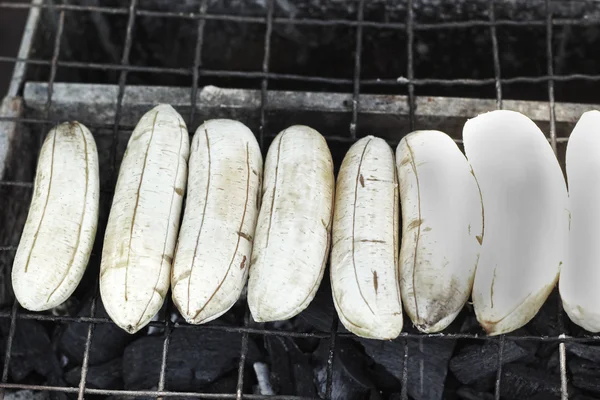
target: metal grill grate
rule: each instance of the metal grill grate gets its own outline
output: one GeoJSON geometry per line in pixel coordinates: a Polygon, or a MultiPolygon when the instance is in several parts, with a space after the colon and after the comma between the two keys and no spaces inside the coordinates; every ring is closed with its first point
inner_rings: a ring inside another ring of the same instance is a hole
{"type": "MultiPolygon", "coordinates": [[[[291,18],[275,16],[274,0],[267,0],[267,13],[262,17],[207,13],[208,0],[201,0],[197,12],[190,13],[143,10],[139,8],[138,0],[130,0],[128,8],[57,4],[33,0],[31,4],[0,2],[0,10],[9,9],[47,10],[58,14],[52,60],[1,56],[0,62],[14,63],[18,67],[39,65],[50,68],[44,118],[30,118],[1,116],[0,120],[42,126],[43,130],[58,122],[50,117],[56,73],[59,68],[75,68],[118,72],[118,90],[114,123],[89,127],[112,128],[112,145],[110,152],[112,182],[116,182],[117,138],[120,130],[133,128],[121,123],[124,96],[126,91],[128,74],[134,72],[157,74],[165,73],[191,77],[189,127],[193,126],[197,117],[196,106],[200,77],[260,79],[259,142],[264,151],[269,122],[267,117],[269,82],[280,80],[328,85],[348,85],[352,87],[351,119],[348,128],[350,142],[357,140],[357,128],[361,105],[361,87],[407,87],[407,101],[410,130],[416,127],[416,105],[415,87],[433,85],[437,87],[494,85],[496,108],[502,108],[505,103],[502,92],[502,85],[520,83],[547,83],[549,114],[549,140],[556,153],[558,143],[566,142],[566,138],[557,137],[554,89],[556,82],[587,81],[600,81],[600,75],[571,74],[567,75],[554,75],[553,27],[600,24],[596,19],[581,19],[553,18],[550,0],[545,0],[545,19],[521,21],[496,18],[494,0],[489,1],[489,19],[452,22],[420,23],[415,20],[412,0],[408,0],[406,22],[375,22],[364,19],[365,0],[359,0],[355,20],[332,19],[291,18]],[[289,25],[348,27],[355,30],[354,74],[352,79],[278,73],[270,72],[271,41],[274,24],[289,25]],[[415,32],[470,28],[488,28],[492,46],[490,61],[493,65],[494,77],[482,79],[461,79],[415,78],[415,32]],[[127,16],[127,24],[120,64],[65,61],[59,59],[66,13],[100,13],[127,16]],[[136,17],[169,18],[195,21],[197,25],[193,61],[189,68],[173,68],[131,65],[130,60],[136,17]],[[204,69],[202,55],[206,22],[213,20],[265,25],[264,52],[261,71],[249,72],[204,69]],[[504,26],[546,27],[546,72],[538,76],[502,78],[497,29],[504,26]],[[406,33],[406,77],[399,79],[361,79],[364,28],[400,30],[406,33]]],[[[151,322],[150,326],[164,328],[164,342],[158,391],[109,390],[86,387],[90,347],[94,337],[94,327],[98,324],[112,323],[109,319],[96,317],[96,292],[89,317],[56,316],[25,312],[15,302],[11,311],[0,312],[0,319],[10,319],[10,324],[0,388],[42,390],[77,394],[80,400],[86,395],[116,395],[140,397],[158,397],[218,399],[305,399],[297,396],[266,396],[242,393],[249,335],[273,335],[296,338],[313,338],[329,340],[327,367],[326,399],[331,399],[336,340],[351,335],[338,332],[338,322],[335,316],[329,332],[306,333],[254,328],[247,326],[250,316],[247,309],[242,327],[208,325],[194,326],[172,323],[168,316],[162,321],[151,322]],[[7,383],[16,323],[20,318],[59,323],[71,322],[89,324],[79,386],[75,388],[7,383]],[[210,394],[165,391],[165,377],[171,334],[174,329],[211,329],[242,334],[236,393],[210,394]]],[[[498,363],[494,398],[499,400],[502,381],[503,352],[505,341],[559,342],[561,398],[568,399],[565,342],[600,342],[600,335],[569,336],[564,333],[556,336],[525,336],[510,334],[494,338],[473,334],[419,334],[403,332],[397,340],[404,342],[404,363],[401,398],[407,400],[407,362],[411,357],[406,339],[433,338],[440,340],[466,339],[499,342],[498,363]]],[[[0,180],[0,186],[33,187],[32,182],[0,180]]],[[[0,243],[0,252],[14,252],[16,248],[13,243],[0,243]]],[[[561,306],[557,311],[561,333],[565,331],[561,306]]],[[[167,299],[167,310],[172,309],[172,303],[167,299]]]]}

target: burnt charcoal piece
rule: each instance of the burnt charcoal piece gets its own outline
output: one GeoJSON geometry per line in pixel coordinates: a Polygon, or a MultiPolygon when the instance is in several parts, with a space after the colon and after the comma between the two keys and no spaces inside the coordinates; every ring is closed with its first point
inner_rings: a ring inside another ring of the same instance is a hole
{"type": "Polygon", "coordinates": [[[484,393],[477,390],[473,388],[466,386],[462,386],[457,390],[456,395],[462,400],[494,400],[494,394],[490,393],[484,393]]]}
{"type": "MultiPolygon", "coordinates": [[[[88,387],[102,389],[120,389],[123,387],[122,378],[122,359],[118,358],[103,364],[89,367],[86,378],[86,386],[88,387]]],[[[81,367],[77,367],[65,373],[65,378],[66,382],[73,386],[79,386],[81,375],[81,367]]]]}
{"type": "Polygon", "coordinates": [[[283,337],[271,336],[265,337],[265,346],[269,355],[269,359],[271,374],[271,382],[276,393],[282,395],[292,395],[308,397],[316,397],[316,390],[313,381],[313,371],[310,365],[310,357],[301,351],[292,339],[283,337]]]}
{"type": "MultiPolygon", "coordinates": [[[[455,346],[455,340],[431,338],[408,339],[408,360],[407,367],[408,393],[414,400],[433,400],[442,399],[449,362],[455,346]]],[[[401,382],[404,365],[404,345],[403,340],[385,341],[380,341],[365,339],[357,339],[363,346],[367,354],[375,363],[384,367],[388,373],[395,377],[398,383],[401,382]]]]}
{"type": "Polygon", "coordinates": [[[527,400],[560,400],[561,398],[560,394],[552,394],[544,392],[543,392],[532,396],[532,397],[527,398],[527,400]]]}
{"type": "MultiPolygon", "coordinates": [[[[497,371],[498,363],[498,353],[499,345],[497,341],[493,340],[480,345],[480,344],[471,345],[464,348],[454,356],[450,362],[450,370],[459,381],[464,384],[470,384],[482,378],[493,374],[497,371]]],[[[506,340],[504,344],[503,355],[503,364],[520,360],[525,358],[529,355],[528,351],[510,340],[506,340]]]]}
{"type": "Polygon", "coordinates": [[[560,296],[557,289],[555,289],[546,300],[538,312],[534,317],[525,327],[530,334],[538,336],[544,335],[551,336],[556,336],[564,332],[559,329],[558,314],[561,307],[562,309],[562,304],[560,301],[560,296]]]}
{"type": "Polygon", "coordinates": [[[4,395],[4,400],[49,400],[50,396],[49,392],[45,391],[41,391],[21,390],[16,391],[7,391],[4,395]]]}
{"type": "Polygon", "coordinates": [[[501,398],[509,400],[518,400],[522,399],[527,400],[536,395],[547,395],[543,397],[552,400],[553,396],[560,395],[560,377],[538,368],[533,368],[518,364],[505,364],[502,370],[500,390],[501,398]]]}
{"type": "MultiPolygon", "coordinates": [[[[366,360],[360,349],[356,347],[355,343],[349,339],[338,339],[336,346],[333,365],[332,388],[331,400],[369,400],[371,392],[375,388],[369,378],[365,368],[366,364],[366,360]]],[[[325,398],[327,378],[327,362],[329,354],[329,341],[322,340],[318,348],[313,354],[313,358],[315,366],[314,373],[314,379],[317,386],[318,393],[321,398],[325,398]]]]}
{"type": "Polygon", "coordinates": [[[298,319],[311,326],[318,331],[329,332],[332,326],[333,318],[336,313],[333,302],[330,282],[327,274],[325,274],[322,282],[313,300],[306,309],[301,312],[298,316],[298,319]]]}
{"type": "Polygon", "coordinates": [[[568,362],[568,368],[572,376],[571,382],[574,386],[584,390],[598,394],[600,394],[600,365],[595,362],[576,357],[572,357],[568,362]]]}
{"type": "MultiPolygon", "coordinates": [[[[89,353],[89,365],[103,364],[111,360],[122,356],[124,350],[127,344],[131,342],[136,337],[127,333],[112,323],[98,323],[95,326],[89,353]]],[[[73,322],[68,324],[60,339],[59,346],[60,350],[72,361],[78,364],[82,364],[89,325],[88,323],[73,322]]],[[[96,303],[96,311],[95,316],[101,318],[109,318],[99,296],[96,303]]],[[[83,305],[77,315],[87,317],[90,315],[91,297],[83,305]]]]}
{"type": "MultiPolygon", "coordinates": [[[[166,372],[166,389],[180,391],[192,391],[216,380],[225,374],[237,368],[241,349],[241,334],[194,327],[176,329],[172,332],[168,353],[166,372]]],[[[139,339],[127,346],[123,359],[123,377],[126,389],[148,389],[156,386],[159,380],[163,349],[164,338],[147,336],[139,339]]],[[[250,365],[259,358],[258,350],[254,342],[249,338],[247,360],[250,365]]]]}
{"type": "MultiPolygon", "coordinates": [[[[210,383],[206,387],[202,388],[202,392],[207,393],[217,394],[228,393],[235,393],[237,389],[238,373],[237,369],[225,375],[214,382],[210,383]]],[[[253,377],[247,368],[243,377],[243,385],[242,389],[243,393],[251,393],[253,384],[253,377]]]]}
{"type": "Polygon", "coordinates": [[[569,399],[572,400],[598,400],[598,398],[599,397],[595,396],[594,397],[579,393],[572,395],[570,392],[569,395],[569,399]]]}
{"type": "Polygon", "coordinates": [[[585,359],[593,362],[600,363],[600,347],[598,346],[590,345],[582,343],[567,343],[565,346],[568,353],[585,359]]]}
{"type": "MultiPolygon", "coordinates": [[[[31,320],[17,319],[11,353],[10,366],[10,376],[15,382],[19,382],[26,378],[30,373],[34,372],[47,378],[49,383],[54,384],[60,384],[60,379],[62,372],[57,356],[53,351],[50,339],[43,325],[36,321],[31,320]]],[[[0,326],[3,336],[7,338],[11,322],[5,319],[0,326]]]]}

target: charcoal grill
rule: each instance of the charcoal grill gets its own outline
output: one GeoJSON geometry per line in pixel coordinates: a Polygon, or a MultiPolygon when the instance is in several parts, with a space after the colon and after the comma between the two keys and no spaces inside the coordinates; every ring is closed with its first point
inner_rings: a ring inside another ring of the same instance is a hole
{"type": "MultiPolygon", "coordinates": [[[[29,203],[36,157],[45,131],[60,121],[78,119],[94,132],[101,155],[101,182],[105,217],[126,140],[138,118],[155,103],[170,103],[185,117],[191,134],[204,118],[225,117],[240,119],[256,133],[264,153],[275,134],[292,123],[304,123],[319,129],[329,141],[337,166],[348,146],[367,133],[382,136],[394,146],[410,130],[427,128],[444,130],[460,143],[462,123],[468,118],[496,108],[519,110],[534,120],[545,132],[562,165],[567,137],[580,115],[591,108],[600,85],[600,63],[576,62],[596,55],[593,41],[576,46],[580,55],[569,55],[568,37],[579,30],[600,27],[600,3],[592,1],[539,2],[495,0],[463,1],[425,1],[307,0],[298,5],[278,0],[254,1],[247,9],[234,0],[218,6],[206,0],[187,1],[177,6],[155,1],[131,0],[125,7],[117,2],[33,0],[29,3],[0,2],[0,10],[19,9],[30,13],[18,57],[0,56],[0,62],[15,64],[13,80],[0,112],[0,225],[1,302],[10,304],[0,315],[9,326],[0,385],[2,392],[9,389],[60,392],[83,398],[88,395],[221,399],[309,399],[294,395],[269,396],[243,392],[244,374],[252,373],[246,364],[250,338],[271,336],[328,341],[325,399],[332,399],[337,342],[351,336],[340,328],[335,315],[328,331],[303,332],[253,324],[247,308],[242,326],[205,325],[192,326],[170,319],[171,303],[150,326],[164,331],[160,376],[155,390],[96,389],[88,386],[89,355],[96,325],[113,323],[96,315],[97,287],[88,316],[62,315],[26,312],[10,297],[10,268],[29,203]],[[16,327],[19,320],[33,320],[51,324],[77,323],[88,326],[79,386],[12,383],[8,378],[16,327]],[[225,393],[180,392],[165,386],[171,336],[178,329],[214,330],[241,334],[236,390],[225,393]],[[168,53],[162,63],[149,55],[139,56],[145,40],[158,40],[159,51],[177,44],[145,37],[140,21],[187,25],[193,34],[188,40],[186,60],[171,60],[168,53]],[[334,66],[324,52],[314,52],[325,59],[317,70],[310,48],[303,61],[285,63],[285,37],[312,32],[333,31],[328,50],[338,40],[344,60],[334,66]],[[216,35],[206,27],[251,26],[255,40],[248,48],[261,53],[248,64],[209,43],[216,35]],[[527,63],[505,63],[502,47],[515,45],[502,40],[504,30],[535,30],[538,50],[527,63]],[[471,49],[461,53],[456,67],[433,68],[436,41],[456,33],[471,49]],[[96,31],[78,31],[72,21],[84,17],[96,31]],[[82,37],[100,50],[95,53],[77,48],[82,37]],[[218,57],[237,62],[226,66],[218,57]],[[80,50],[86,60],[76,58],[80,50]],[[454,74],[462,67],[464,75],[454,74]]],[[[420,334],[406,329],[396,341],[403,344],[403,369],[399,399],[409,399],[408,387],[409,340],[493,341],[498,344],[494,399],[501,399],[503,354],[506,342],[558,343],[560,392],[555,394],[562,400],[570,399],[566,346],[570,343],[600,343],[600,336],[572,329],[559,306],[557,310],[558,332],[538,335],[516,333],[490,338],[481,333],[420,334]]],[[[104,236],[100,228],[97,243],[104,236]]]]}

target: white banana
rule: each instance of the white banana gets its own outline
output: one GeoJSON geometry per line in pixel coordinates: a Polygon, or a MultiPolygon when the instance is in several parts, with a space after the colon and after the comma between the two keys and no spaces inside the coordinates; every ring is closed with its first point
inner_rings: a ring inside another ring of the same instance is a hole
{"type": "Polygon", "coordinates": [[[162,104],[147,112],[139,121],[130,138],[120,169],[106,230],[102,255],[100,279],[101,296],[107,312],[114,322],[129,333],[134,333],[146,325],[161,308],[168,290],[171,266],[179,225],[180,216],[187,175],[187,162],[189,154],[189,139],[186,126],[182,118],[171,106],[162,104]]]}
{"type": "Polygon", "coordinates": [[[399,217],[397,177],[392,149],[383,139],[368,136],[355,143],[344,157],[338,176],[336,188],[332,238],[331,271],[331,280],[334,303],[341,321],[348,330],[362,337],[381,339],[393,339],[401,333],[403,323],[401,297],[399,287],[398,254],[399,217]]]}
{"type": "Polygon", "coordinates": [[[310,304],[321,282],[329,252],[330,230],[333,210],[334,178],[332,157],[325,140],[319,132],[306,126],[292,126],[279,133],[270,146],[265,162],[262,204],[257,222],[248,287],[248,301],[254,320],[258,322],[282,320],[288,319],[298,314],[310,304]]]}
{"type": "Polygon", "coordinates": [[[12,272],[12,282],[15,295],[20,304],[25,308],[32,311],[48,310],[61,304],[74,292],[86,269],[92,249],[97,227],[99,203],[99,172],[97,148],[93,136],[85,126],[77,122],[67,122],[57,126],[50,131],[43,144],[39,156],[32,200],[28,215],[14,261],[12,272]]]}
{"type": "Polygon", "coordinates": [[[251,131],[243,123],[225,119],[208,120],[198,128],[192,141],[188,195],[172,273],[172,294],[174,302],[188,323],[199,324],[218,318],[234,305],[246,283],[249,269],[253,238],[260,201],[260,185],[262,174],[262,156],[257,142],[251,131]]]}
{"type": "Polygon", "coordinates": [[[569,260],[561,268],[559,287],[563,306],[572,321],[587,330],[593,332],[600,332],[600,294],[598,287],[600,280],[600,205],[600,111],[590,111],[583,114],[569,137],[566,154],[566,166],[569,194],[569,207],[571,214],[569,240],[569,260]]]}
{"type": "Polygon", "coordinates": [[[475,278],[472,297],[477,318],[488,334],[495,335],[510,332],[523,326],[533,318],[554,287],[567,252],[568,218],[568,197],[564,178],[557,159],[544,135],[532,120],[517,112],[501,110],[480,115],[465,124],[463,132],[464,148],[480,187],[484,209],[485,233],[475,278]]]}
{"type": "Polygon", "coordinates": [[[400,189],[400,200],[402,215],[402,238],[399,263],[402,300],[406,311],[417,328],[424,332],[438,332],[447,327],[456,317],[470,296],[483,236],[483,213],[479,189],[468,162],[454,141],[445,133],[437,131],[416,131],[404,137],[397,148],[396,159],[400,189]]]}

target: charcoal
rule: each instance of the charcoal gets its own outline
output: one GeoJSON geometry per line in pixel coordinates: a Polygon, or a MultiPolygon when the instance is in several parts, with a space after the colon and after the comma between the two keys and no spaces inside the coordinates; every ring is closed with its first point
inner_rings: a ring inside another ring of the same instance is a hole
{"type": "Polygon", "coordinates": [[[462,400],[494,400],[494,394],[481,392],[474,388],[467,386],[462,386],[457,390],[456,395],[462,400]]]}
{"type": "Polygon", "coordinates": [[[558,319],[558,314],[562,306],[558,290],[554,290],[547,299],[534,317],[526,326],[526,328],[530,334],[538,336],[556,336],[564,332],[561,331],[558,319]]]}
{"type": "MultiPolygon", "coordinates": [[[[221,393],[235,393],[237,389],[238,377],[238,373],[237,369],[236,369],[214,381],[203,388],[201,392],[214,394],[221,393]]],[[[252,389],[252,377],[248,369],[247,369],[243,377],[243,382],[242,389],[243,393],[251,393],[252,389]]]]}
{"type": "Polygon", "coordinates": [[[265,337],[265,346],[269,355],[271,374],[271,383],[273,386],[276,394],[287,395],[293,395],[309,397],[316,397],[316,389],[313,382],[313,372],[310,362],[310,357],[301,351],[292,339],[283,337],[271,336],[265,337]]]}
{"type": "MultiPolygon", "coordinates": [[[[34,320],[16,319],[15,333],[12,345],[10,364],[10,376],[16,382],[22,382],[30,373],[34,372],[42,376],[47,378],[49,383],[54,384],[60,384],[62,372],[57,356],[52,350],[51,342],[47,332],[42,324],[34,320]]],[[[11,325],[7,319],[0,326],[3,336],[7,336],[11,325]]]]}
{"type": "Polygon", "coordinates": [[[600,394],[600,366],[595,362],[576,357],[571,357],[568,362],[568,368],[572,376],[571,382],[574,386],[584,390],[598,394],[600,394]]]}
{"type": "MultiPolygon", "coordinates": [[[[169,390],[186,391],[195,390],[199,387],[215,381],[225,374],[237,368],[241,350],[241,334],[214,330],[198,328],[180,328],[173,331],[169,345],[166,369],[166,386],[169,390]]],[[[164,338],[160,337],[146,336],[135,341],[126,347],[123,359],[123,377],[126,389],[148,389],[158,384],[162,359],[164,338]]],[[[250,365],[260,357],[255,343],[249,338],[247,356],[246,360],[250,365]]]]}
{"type": "Polygon", "coordinates": [[[49,392],[45,391],[41,391],[21,390],[16,391],[7,391],[4,395],[4,400],[49,400],[50,398],[49,392]]]}
{"type": "MultiPolygon", "coordinates": [[[[110,323],[100,323],[95,325],[89,356],[89,366],[106,363],[111,360],[122,356],[124,350],[127,344],[136,337],[127,333],[114,324],[110,323]]],[[[61,337],[59,343],[60,350],[72,361],[78,364],[82,364],[88,332],[89,324],[77,322],[73,322],[68,324],[61,337]]],[[[96,302],[96,311],[95,316],[102,318],[109,318],[99,296],[96,302]]],[[[91,297],[83,305],[77,315],[86,317],[90,315],[91,297]]]]}
{"type": "Polygon", "coordinates": [[[331,330],[333,318],[336,313],[332,298],[331,287],[328,276],[326,274],[313,300],[305,310],[299,314],[298,319],[319,331],[326,332],[331,330]]]}
{"type": "Polygon", "coordinates": [[[538,393],[534,395],[531,397],[527,398],[527,400],[561,400],[561,398],[560,394],[551,394],[553,393],[541,392],[543,393],[538,393]]]}
{"type": "Polygon", "coordinates": [[[556,375],[560,374],[560,362],[559,351],[557,348],[548,359],[546,367],[547,367],[547,370],[556,375]]]}
{"type": "Polygon", "coordinates": [[[598,398],[599,397],[595,396],[594,397],[579,393],[573,394],[569,393],[569,400],[598,400],[598,398]]]}
{"type": "MultiPolygon", "coordinates": [[[[464,384],[470,384],[482,378],[493,374],[497,371],[498,363],[498,355],[499,343],[495,340],[480,344],[470,345],[462,349],[454,356],[450,362],[450,370],[459,381],[464,384]]],[[[508,340],[504,342],[502,364],[517,361],[523,359],[529,355],[528,351],[512,341],[508,340]]]]}
{"type": "MultiPolygon", "coordinates": [[[[376,388],[369,378],[366,368],[366,359],[360,350],[351,339],[338,339],[336,344],[333,367],[331,400],[368,400],[371,396],[371,391],[376,388]]],[[[327,363],[329,355],[329,342],[323,340],[317,349],[313,354],[313,358],[315,366],[314,373],[315,382],[320,397],[325,399],[327,383],[327,363]]]]}
{"type": "MultiPolygon", "coordinates": [[[[442,399],[449,361],[454,350],[456,341],[451,339],[420,338],[422,339],[408,339],[408,357],[410,361],[407,366],[407,392],[415,400],[427,399],[432,400],[442,399]]],[[[368,356],[376,363],[384,367],[388,373],[395,377],[397,382],[401,382],[404,365],[404,345],[403,340],[387,341],[380,341],[364,339],[357,339],[363,346],[368,356]]]]}
{"type": "Polygon", "coordinates": [[[539,393],[544,394],[550,399],[554,396],[560,393],[560,377],[542,369],[529,367],[524,365],[516,364],[505,364],[502,369],[500,390],[501,398],[508,400],[517,400],[524,399],[528,400],[533,396],[539,393]]]}
{"type": "MultiPolygon", "coordinates": [[[[123,385],[122,382],[122,359],[118,358],[103,364],[89,367],[86,378],[86,386],[88,387],[102,389],[121,389],[123,385]]],[[[79,386],[81,375],[81,367],[78,366],[69,371],[65,375],[66,382],[73,386],[79,386]]]]}
{"type": "Polygon", "coordinates": [[[565,346],[568,353],[590,361],[600,363],[600,346],[589,345],[582,343],[567,343],[565,346]]]}

